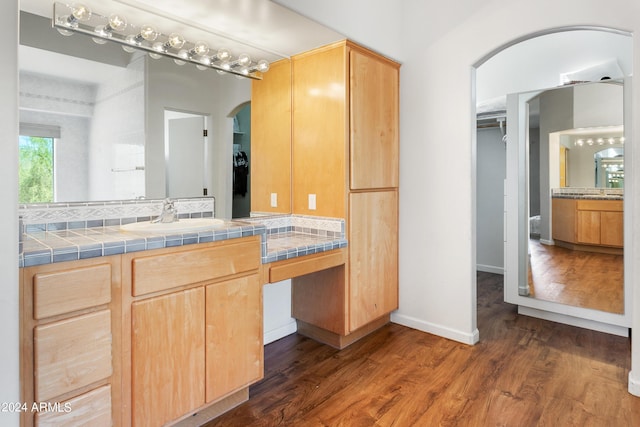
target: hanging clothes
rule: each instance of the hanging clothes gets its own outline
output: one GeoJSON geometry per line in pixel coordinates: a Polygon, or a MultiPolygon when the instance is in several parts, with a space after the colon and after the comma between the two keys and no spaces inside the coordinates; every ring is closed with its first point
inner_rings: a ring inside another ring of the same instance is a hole
{"type": "Polygon", "coordinates": [[[244,151],[240,151],[234,154],[233,180],[233,195],[240,195],[244,198],[248,190],[248,183],[249,167],[248,156],[244,151]]]}

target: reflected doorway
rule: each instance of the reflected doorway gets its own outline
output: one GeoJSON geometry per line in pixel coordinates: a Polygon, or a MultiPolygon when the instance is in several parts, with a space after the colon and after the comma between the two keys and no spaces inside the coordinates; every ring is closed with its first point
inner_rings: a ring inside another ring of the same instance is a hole
{"type": "Polygon", "coordinates": [[[251,108],[250,103],[246,103],[235,115],[233,121],[234,125],[233,134],[233,161],[232,218],[244,218],[250,216],[251,202],[250,174],[251,154],[251,108]]]}

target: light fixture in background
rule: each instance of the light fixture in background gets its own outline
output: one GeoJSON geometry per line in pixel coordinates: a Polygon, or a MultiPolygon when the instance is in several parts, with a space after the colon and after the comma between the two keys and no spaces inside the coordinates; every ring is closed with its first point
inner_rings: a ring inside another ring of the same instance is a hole
{"type": "Polygon", "coordinates": [[[263,59],[254,62],[247,54],[241,54],[234,58],[228,49],[222,48],[212,51],[211,47],[204,41],[190,42],[178,33],[171,33],[167,35],[148,25],[137,26],[128,22],[124,16],[119,14],[113,14],[105,16],[92,11],[84,5],[77,3],[71,5],[55,2],[54,7],[53,25],[62,35],[69,36],[75,33],[79,33],[91,36],[96,43],[103,44],[109,41],[119,43],[125,51],[131,53],[137,50],[146,52],[154,59],[165,57],[171,58],[178,66],[190,63],[203,70],[213,69],[222,74],[233,74],[240,78],[262,79],[262,73],[269,71],[269,62],[263,59]]]}
{"type": "Polygon", "coordinates": [[[599,145],[603,145],[607,144],[612,145],[618,143],[623,145],[625,141],[625,136],[619,137],[598,137],[595,141],[591,138],[584,139],[582,138],[575,140],[574,146],[579,147],[585,146],[585,145],[589,146],[593,146],[595,144],[599,145]]]}

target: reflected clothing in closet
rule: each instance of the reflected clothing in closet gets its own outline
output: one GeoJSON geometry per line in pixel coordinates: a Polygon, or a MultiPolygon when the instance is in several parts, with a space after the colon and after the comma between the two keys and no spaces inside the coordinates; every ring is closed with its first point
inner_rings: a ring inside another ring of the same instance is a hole
{"type": "Polygon", "coordinates": [[[233,183],[233,195],[239,195],[245,197],[247,192],[248,184],[249,164],[247,154],[243,151],[239,151],[234,154],[233,183]]]}

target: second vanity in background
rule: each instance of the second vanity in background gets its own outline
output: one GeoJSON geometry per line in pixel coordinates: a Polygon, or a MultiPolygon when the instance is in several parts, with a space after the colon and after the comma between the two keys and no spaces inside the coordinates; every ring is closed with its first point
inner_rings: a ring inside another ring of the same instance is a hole
{"type": "Polygon", "coordinates": [[[584,191],[572,193],[563,188],[563,192],[554,192],[552,200],[552,236],[556,245],[574,249],[597,252],[616,253],[621,253],[624,245],[624,218],[622,193],[616,190],[612,193],[600,194],[599,190],[595,192],[584,191]]]}
{"type": "Polygon", "coordinates": [[[347,40],[300,54],[274,65],[262,81],[252,83],[252,148],[256,154],[252,178],[252,189],[260,188],[261,195],[252,199],[252,212],[286,213],[290,203],[293,214],[345,219],[345,231],[349,245],[347,262],[342,265],[294,278],[292,282],[292,314],[297,320],[299,332],[341,349],[389,321],[389,313],[398,308],[398,252],[399,64],[347,40]]]}

